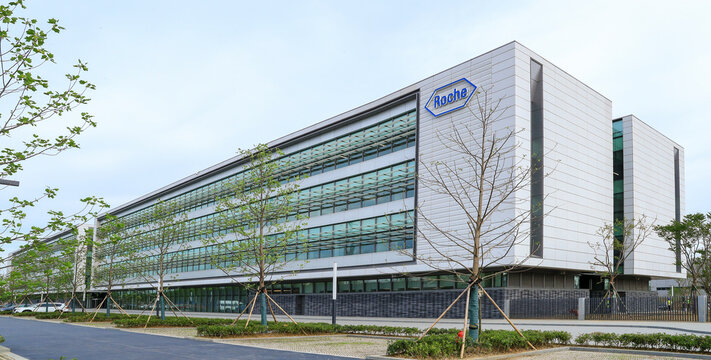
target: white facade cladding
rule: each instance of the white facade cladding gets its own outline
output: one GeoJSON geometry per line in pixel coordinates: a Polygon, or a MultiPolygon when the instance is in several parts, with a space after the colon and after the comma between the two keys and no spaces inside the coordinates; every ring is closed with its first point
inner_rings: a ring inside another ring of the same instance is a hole
{"type": "MultiPolygon", "coordinates": [[[[472,94],[473,88],[499,103],[503,113],[493,126],[495,131],[513,131],[517,134],[510,145],[515,152],[515,157],[505,159],[510,171],[522,171],[510,165],[542,155],[541,180],[517,192],[494,216],[494,221],[502,221],[530,211],[536,185],[540,187],[543,214],[536,243],[531,243],[529,222],[522,227],[523,235],[510,252],[495,265],[500,267],[520,263],[534,272],[543,271],[568,274],[572,288],[572,276],[591,275],[592,252],[588,244],[598,240],[597,230],[614,219],[612,102],[518,42],[511,42],[379,99],[269,143],[288,155],[322,146],[320,154],[334,167],[326,171],[326,162],[310,166],[312,174],[300,184],[303,190],[362,176],[360,186],[368,183],[367,174],[409,162],[420,177],[425,176],[423,168],[435,162],[451,162],[454,155],[441,140],[455,128],[476,131],[471,112],[477,109],[477,96],[472,94]],[[378,136],[373,127],[390,120],[401,118],[413,125],[402,133],[417,142],[391,146],[389,152],[370,157],[367,150],[361,160],[339,163],[364,144],[378,136]],[[313,166],[322,167],[322,172],[313,172],[313,166]],[[540,145],[542,152],[531,151],[540,145]]],[[[625,217],[635,217],[644,214],[664,224],[675,217],[675,181],[674,148],[679,150],[680,210],[683,215],[683,149],[633,117],[625,117],[625,217]]],[[[413,230],[414,244],[404,252],[392,248],[340,253],[333,245],[323,253],[288,266],[276,277],[286,281],[305,281],[330,278],[332,263],[337,261],[340,278],[355,278],[393,276],[432,271],[430,267],[415,257],[437,259],[440,250],[464,260],[469,255],[461,249],[435,249],[413,230]]],[[[442,227],[465,234],[467,230],[467,221],[462,211],[458,211],[452,199],[417,182],[413,192],[390,196],[387,201],[370,202],[367,194],[356,208],[320,210],[308,220],[308,227],[337,233],[336,225],[358,221],[365,228],[367,220],[403,212],[416,227],[422,223],[412,211],[416,208],[442,227]]],[[[163,199],[185,199],[186,205],[203,195],[186,196],[240,172],[243,159],[233,158],[111,210],[110,214],[127,218],[163,199]]],[[[684,277],[673,267],[673,257],[659,239],[654,238],[643,245],[625,267],[625,274],[644,277],[684,277]]],[[[229,284],[233,281],[219,270],[190,265],[170,274],[168,286],[179,287],[229,284]]],[[[197,222],[215,212],[215,204],[190,206],[188,219],[197,222]]],[[[200,239],[185,242],[186,247],[197,249],[205,246],[200,239]]],[[[136,280],[124,288],[149,288],[150,284],[136,280]]],[[[525,287],[522,280],[516,286],[525,287]]]]}
{"type": "MultiPolygon", "coordinates": [[[[591,252],[588,243],[597,240],[596,231],[605,223],[611,222],[613,209],[612,152],[611,101],[525,47],[516,44],[515,62],[516,76],[516,120],[518,128],[526,129],[531,127],[529,104],[530,98],[530,64],[532,60],[542,63],[544,161],[545,175],[544,184],[543,255],[541,259],[531,258],[526,262],[532,266],[559,269],[591,270],[591,252]]],[[[522,149],[530,149],[527,131],[521,131],[522,149]]],[[[516,253],[519,260],[527,255],[528,249],[526,244],[518,247],[516,253]]],[[[526,198],[529,194],[523,191],[519,196],[526,198]]]]}
{"type": "MultiPolygon", "coordinates": [[[[684,217],[684,151],[682,147],[634,116],[630,115],[622,118],[623,138],[624,194],[624,217],[628,219],[638,219],[646,215],[648,222],[657,225],[665,225],[678,218],[676,212],[678,206],[679,216],[684,217]],[[679,192],[678,198],[675,189],[678,185],[679,192]],[[678,157],[675,162],[675,152],[678,157]]],[[[656,277],[685,278],[685,273],[676,267],[676,254],[669,250],[669,245],[655,233],[652,233],[624,264],[625,274],[646,275],[656,277]]]]}

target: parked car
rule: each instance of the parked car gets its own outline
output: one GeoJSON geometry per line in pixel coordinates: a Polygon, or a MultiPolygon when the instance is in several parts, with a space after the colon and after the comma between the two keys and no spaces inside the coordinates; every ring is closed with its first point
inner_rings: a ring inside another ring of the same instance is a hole
{"type": "Polygon", "coordinates": [[[64,311],[68,310],[67,306],[63,303],[54,303],[44,302],[46,303],[32,304],[27,306],[17,307],[13,310],[14,313],[31,312],[47,312],[64,311]]]}
{"type": "Polygon", "coordinates": [[[30,312],[38,305],[36,304],[19,304],[21,305],[17,305],[13,310],[13,314],[14,313],[30,312]]]}
{"type": "Polygon", "coordinates": [[[0,306],[0,312],[8,311],[12,311],[19,305],[15,304],[10,303],[0,306]]]}

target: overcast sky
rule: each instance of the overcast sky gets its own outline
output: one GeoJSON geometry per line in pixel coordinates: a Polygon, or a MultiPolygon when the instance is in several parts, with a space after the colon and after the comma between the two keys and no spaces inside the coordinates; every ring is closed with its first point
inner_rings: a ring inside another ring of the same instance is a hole
{"type": "Polygon", "coordinates": [[[99,126],[80,137],[81,149],[28,163],[16,179],[21,181],[21,188],[3,190],[4,197],[16,193],[29,199],[47,185],[61,188],[61,195],[53,201],[44,201],[38,212],[53,208],[69,212],[78,207],[77,199],[89,195],[102,196],[114,207],[233,156],[238,148],[269,141],[378,98],[515,39],[612,100],[614,117],[633,114],[685,147],[686,175],[686,212],[711,211],[708,177],[711,166],[711,124],[707,112],[711,98],[711,1],[595,1],[411,1],[244,1],[42,1],[28,1],[26,15],[43,19],[54,17],[67,29],[48,43],[59,63],[50,70],[62,75],[78,57],[90,64],[87,78],[97,85],[90,104],[79,110],[92,113],[99,126]]]}

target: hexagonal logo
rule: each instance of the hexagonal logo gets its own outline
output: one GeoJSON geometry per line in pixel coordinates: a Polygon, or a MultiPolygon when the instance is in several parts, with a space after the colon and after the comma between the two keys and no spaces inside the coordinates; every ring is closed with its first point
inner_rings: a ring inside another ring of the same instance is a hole
{"type": "Polygon", "coordinates": [[[478,86],[476,86],[465,78],[463,78],[438,88],[434,90],[425,106],[425,108],[435,117],[455,111],[464,107],[474,93],[478,86]]]}

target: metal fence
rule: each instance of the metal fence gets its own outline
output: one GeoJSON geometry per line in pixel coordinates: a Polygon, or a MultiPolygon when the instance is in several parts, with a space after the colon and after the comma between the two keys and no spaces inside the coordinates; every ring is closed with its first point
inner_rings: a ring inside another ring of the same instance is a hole
{"type": "Polygon", "coordinates": [[[585,302],[585,319],[590,320],[637,320],[660,321],[698,321],[698,298],[694,296],[655,297],[631,297],[605,298],[595,297],[587,298],[585,302]]]}

